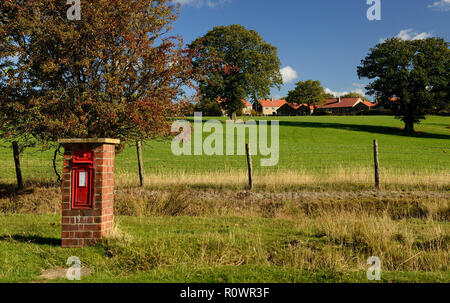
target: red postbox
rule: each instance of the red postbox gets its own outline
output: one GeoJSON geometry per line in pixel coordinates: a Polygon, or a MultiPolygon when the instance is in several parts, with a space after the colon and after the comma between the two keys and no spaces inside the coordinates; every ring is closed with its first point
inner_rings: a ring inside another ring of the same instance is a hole
{"type": "Polygon", "coordinates": [[[94,151],[74,151],[73,155],[72,170],[72,209],[91,209],[93,206],[94,180],[95,173],[94,166],[94,151]]]}

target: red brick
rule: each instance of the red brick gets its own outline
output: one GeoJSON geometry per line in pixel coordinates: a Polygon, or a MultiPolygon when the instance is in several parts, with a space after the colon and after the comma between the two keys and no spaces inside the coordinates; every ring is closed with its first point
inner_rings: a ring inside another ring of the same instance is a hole
{"type": "Polygon", "coordinates": [[[64,167],[62,171],[64,173],[70,173],[70,168],[64,167]]]}
{"type": "Polygon", "coordinates": [[[61,243],[62,247],[81,247],[82,245],[81,241],[78,239],[62,239],[61,243]]]}
{"type": "Polygon", "coordinates": [[[61,190],[62,192],[62,227],[63,247],[80,247],[92,245],[99,242],[104,234],[104,231],[112,229],[114,220],[114,172],[115,146],[108,144],[66,144],[64,156],[63,179],[61,190]],[[78,150],[83,151],[90,150],[94,150],[94,166],[95,172],[93,209],[72,209],[71,198],[72,187],[71,180],[71,161],[73,152],[78,150]]]}
{"type": "Polygon", "coordinates": [[[93,234],[93,238],[102,238],[103,234],[104,233],[100,231],[99,232],[95,232],[91,233],[93,234]]]}
{"type": "Polygon", "coordinates": [[[63,224],[62,227],[62,231],[83,231],[84,227],[83,224],[63,224]]]}
{"type": "Polygon", "coordinates": [[[114,158],[114,154],[112,152],[104,151],[99,151],[101,152],[96,152],[95,155],[95,159],[104,159],[113,160],[114,158]]]}
{"type": "Polygon", "coordinates": [[[75,238],[80,238],[84,239],[87,238],[91,238],[93,237],[93,233],[90,231],[78,231],[80,232],[75,232],[75,238]]]}
{"type": "Polygon", "coordinates": [[[88,225],[84,225],[84,231],[101,231],[102,229],[102,228],[101,224],[90,224],[88,225]]]}

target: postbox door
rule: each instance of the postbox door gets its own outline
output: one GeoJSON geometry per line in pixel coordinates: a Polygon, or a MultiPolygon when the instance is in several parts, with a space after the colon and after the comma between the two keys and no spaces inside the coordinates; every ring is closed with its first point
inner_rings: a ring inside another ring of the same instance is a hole
{"type": "Polygon", "coordinates": [[[92,190],[93,182],[93,169],[87,166],[85,167],[74,168],[73,173],[73,208],[92,208],[92,196],[93,188],[92,190]]]}

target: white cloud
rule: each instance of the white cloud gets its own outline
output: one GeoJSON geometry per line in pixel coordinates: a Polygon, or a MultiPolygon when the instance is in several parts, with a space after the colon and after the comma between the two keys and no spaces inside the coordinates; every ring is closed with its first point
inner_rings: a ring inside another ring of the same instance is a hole
{"type": "Polygon", "coordinates": [[[214,8],[218,6],[222,5],[226,3],[229,3],[233,0],[174,0],[174,2],[177,2],[181,4],[182,5],[188,5],[200,8],[205,6],[210,8],[214,8]]]}
{"type": "Polygon", "coordinates": [[[406,30],[401,30],[397,37],[403,40],[421,40],[426,39],[432,37],[432,35],[433,34],[424,32],[420,33],[414,32],[413,29],[404,29],[406,30]]]}
{"type": "Polygon", "coordinates": [[[334,91],[329,88],[327,88],[325,89],[325,93],[335,95],[333,96],[340,97],[349,94],[350,92],[354,92],[360,94],[364,96],[366,96],[365,88],[366,84],[357,83],[353,83],[351,88],[347,91],[343,91],[339,92],[340,91],[334,91]]]}
{"type": "Polygon", "coordinates": [[[362,95],[365,96],[365,91],[363,89],[359,88],[352,90],[354,92],[362,95]]]}
{"type": "Polygon", "coordinates": [[[428,9],[429,8],[442,11],[450,11],[450,0],[439,0],[441,1],[437,1],[432,4],[428,5],[428,9]]]}
{"type": "MultiPolygon", "coordinates": [[[[398,38],[404,40],[423,40],[431,37],[434,35],[431,33],[424,32],[420,33],[414,32],[413,29],[404,29],[406,30],[402,30],[397,34],[396,38],[398,38]]],[[[378,42],[382,43],[388,38],[383,38],[378,42]]]]}
{"type": "Polygon", "coordinates": [[[348,91],[339,92],[337,91],[332,91],[331,89],[327,88],[325,89],[325,93],[335,95],[333,96],[339,97],[343,96],[349,93],[348,91]]]}
{"type": "Polygon", "coordinates": [[[297,73],[292,67],[289,66],[282,68],[280,71],[281,74],[283,79],[283,83],[287,83],[291,82],[297,78],[298,78],[298,74],[297,73]]]}

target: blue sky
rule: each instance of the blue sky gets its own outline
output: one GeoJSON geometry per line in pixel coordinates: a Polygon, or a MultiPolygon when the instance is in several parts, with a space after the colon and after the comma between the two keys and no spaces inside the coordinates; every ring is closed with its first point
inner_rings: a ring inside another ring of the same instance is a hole
{"type": "Polygon", "coordinates": [[[174,32],[182,36],[187,44],[216,26],[221,25],[239,24],[259,32],[264,40],[278,47],[279,57],[282,63],[283,73],[286,81],[279,92],[276,88],[271,92],[274,98],[286,96],[289,90],[293,89],[297,81],[311,79],[321,81],[323,86],[330,91],[340,93],[352,91],[361,91],[368,80],[359,80],[356,73],[356,68],[371,48],[384,38],[398,36],[404,39],[417,39],[432,36],[441,37],[449,41],[450,17],[450,0],[381,0],[381,21],[368,21],[367,10],[372,6],[367,4],[367,0],[280,0],[276,1],[262,0],[175,0],[182,3],[180,16],[174,27],[174,32]]]}

